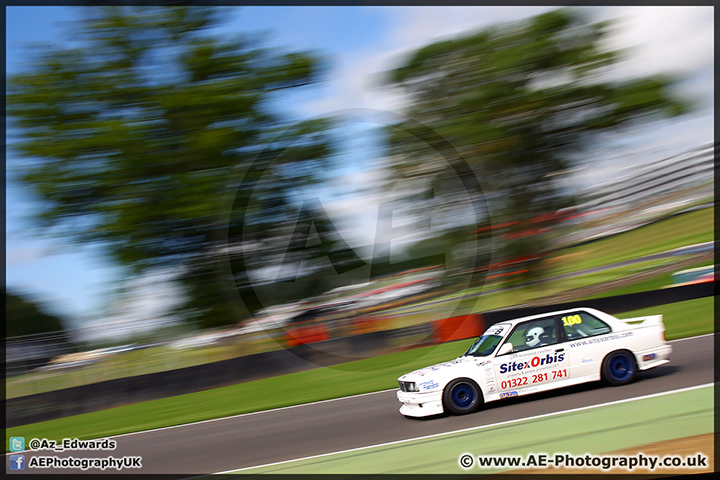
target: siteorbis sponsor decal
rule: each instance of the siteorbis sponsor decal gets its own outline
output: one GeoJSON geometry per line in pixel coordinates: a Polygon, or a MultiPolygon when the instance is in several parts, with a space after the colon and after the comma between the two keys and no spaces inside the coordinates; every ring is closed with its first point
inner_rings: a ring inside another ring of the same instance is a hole
{"type": "Polygon", "coordinates": [[[562,362],[564,359],[564,353],[557,353],[553,355],[548,354],[544,357],[536,356],[529,360],[525,361],[516,361],[507,363],[500,366],[500,373],[502,374],[513,371],[518,371],[530,368],[535,368],[540,366],[549,365],[558,362],[562,362]]]}

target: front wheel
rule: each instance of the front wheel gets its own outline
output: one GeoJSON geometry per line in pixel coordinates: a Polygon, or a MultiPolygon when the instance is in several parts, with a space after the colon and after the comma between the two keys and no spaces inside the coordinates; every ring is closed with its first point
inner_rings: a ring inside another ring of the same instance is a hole
{"type": "Polygon", "coordinates": [[[482,395],[480,389],[476,383],[469,379],[462,378],[451,381],[445,388],[443,392],[443,404],[446,410],[452,414],[459,415],[471,413],[477,410],[482,402],[482,395]]]}
{"type": "Polygon", "coordinates": [[[627,351],[617,351],[611,353],[604,359],[602,367],[602,378],[608,384],[616,386],[628,384],[633,380],[636,372],[636,368],[635,361],[632,354],[627,351]]]}

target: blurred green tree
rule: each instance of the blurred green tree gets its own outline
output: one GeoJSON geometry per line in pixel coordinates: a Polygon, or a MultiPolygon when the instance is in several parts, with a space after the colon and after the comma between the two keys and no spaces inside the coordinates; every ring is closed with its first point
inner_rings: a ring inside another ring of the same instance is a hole
{"type": "Polygon", "coordinates": [[[281,103],[284,93],[319,81],[323,63],[315,54],[275,52],[261,46],[261,39],[252,35],[214,33],[227,12],[218,7],[89,7],[74,32],[73,45],[36,50],[30,69],[9,79],[7,97],[11,145],[20,155],[17,164],[12,165],[20,180],[42,199],[43,207],[37,217],[41,231],[81,244],[101,245],[118,264],[128,267],[131,276],[171,268],[186,293],[187,302],[178,308],[179,315],[202,326],[227,325],[243,320],[232,295],[233,279],[227,267],[227,232],[234,200],[255,193],[238,187],[244,174],[266,178],[259,202],[247,203],[249,220],[244,224],[250,235],[259,234],[285,217],[287,199],[293,189],[312,182],[332,148],[328,136],[329,122],[314,119],[289,126],[281,103]]]}
{"type": "Polygon", "coordinates": [[[56,316],[45,312],[39,304],[23,296],[14,293],[6,292],[6,319],[5,338],[27,335],[62,331],[64,329],[63,320],[56,316]]]}
{"type": "Polygon", "coordinates": [[[473,169],[492,205],[492,220],[497,223],[507,222],[506,237],[499,242],[499,252],[505,259],[527,257],[528,281],[542,272],[537,256],[549,248],[547,235],[526,235],[530,231],[540,231],[552,226],[552,216],[547,214],[572,205],[573,199],[558,181],[560,174],[568,169],[587,147],[605,139],[602,134],[622,132],[624,128],[665,117],[680,115],[690,110],[689,104],[674,96],[671,90],[676,80],[664,75],[622,78],[622,68],[616,67],[622,51],[607,51],[602,48],[610,23],[592,23],[575,10],[559,9],[517,23],[494,26],[475,33],[433,43],[410,54],[400,67],[388,73],[387,85],[396,89],[407,99],[406,117],[413,120],[388,127],[390,168],[395,182],[438,183],[447,172],[442,163],[455,161],[458,153],[473,169]]]}

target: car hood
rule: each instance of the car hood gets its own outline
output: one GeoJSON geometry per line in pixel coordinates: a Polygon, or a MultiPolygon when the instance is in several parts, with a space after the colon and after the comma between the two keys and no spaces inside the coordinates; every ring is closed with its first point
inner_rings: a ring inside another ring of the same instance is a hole
{"type": "Polygon", "coordinates": [[[399,377],[398,381],[412,382],[416,382],[421,391],[436,388],[436,384],[439,386],[443,385],[450,379],[458,376],[458,370],[477,365],[484,360],[484,358],[468,356],[469,357],[462,356],[450,361],[422,368],[399,377]]]}

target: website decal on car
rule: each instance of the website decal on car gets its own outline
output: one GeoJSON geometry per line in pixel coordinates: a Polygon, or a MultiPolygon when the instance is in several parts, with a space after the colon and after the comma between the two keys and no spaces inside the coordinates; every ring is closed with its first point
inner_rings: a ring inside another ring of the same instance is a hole
{"type": "Polygon", "coordinates": [[[580,347],[591,344],[599,343],[607,341],[612,340],[633,336],[634,333],[631,330],[626,332],[621,332],[617,334],[607,335],[602,335],[600,336],[587,338],[582,340],[574,341],[569,343],[570,347],[580,347]]]}

